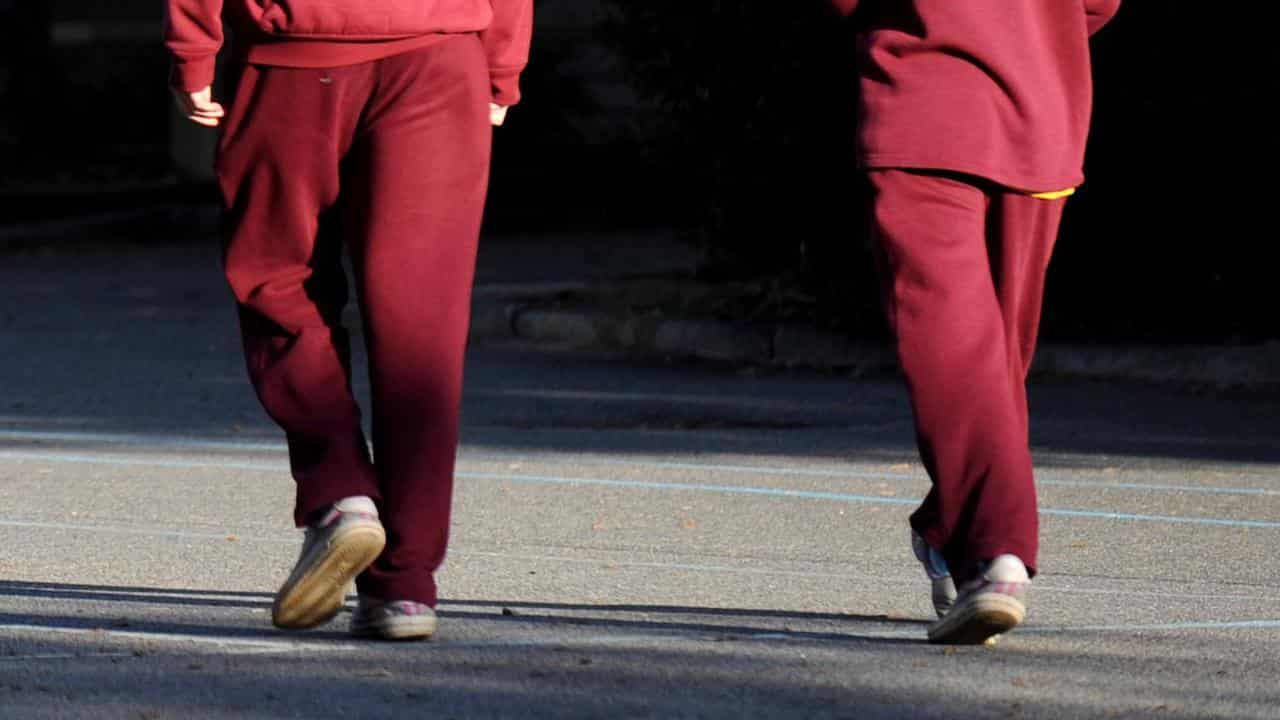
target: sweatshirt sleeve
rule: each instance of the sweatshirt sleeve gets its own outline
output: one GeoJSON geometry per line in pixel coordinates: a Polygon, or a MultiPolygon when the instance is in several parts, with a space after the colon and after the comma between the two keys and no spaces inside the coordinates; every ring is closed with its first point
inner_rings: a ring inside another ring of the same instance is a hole
{"type": "Polygon", "coordinates": [[[1086,15],[1089,34],[1093,35],[1108,23],[1118,12],[1121,0],[1085,0],[1086,15]]]}
{"type": "Polygon", "coordinates": [[[492,24],[480,34],[487,55],[493,94],[493,102],[505,106],[515,105],[520,100],[519,76],[528,63],[533,24],[533,0],[491,0],[494,16],[492,24]]]}
{"type": "Polygon", "coordinates": [[[174,65],[170,82],[174,88],[188,92],[195,92],[211,85],[213,81],[216,56],[223,44],[224,36],[221,15],[224,0],[166,0],[165,31],[165,43],[173,58],[174,65]]]}

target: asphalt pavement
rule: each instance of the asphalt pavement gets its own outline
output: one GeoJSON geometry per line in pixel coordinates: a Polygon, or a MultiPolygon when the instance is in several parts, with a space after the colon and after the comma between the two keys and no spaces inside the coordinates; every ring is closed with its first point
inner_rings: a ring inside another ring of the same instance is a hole
{"type": "MultiPolygon", "coordinates": [[[[441,581],[441,634],[432,644],[381,644],[348,638],[345,614],[321,630],[289,635],[269,627],[270,596],[293,562],[301,536],[290,525],[292,489],[282,439],[262,413],[244,379],[234,319],[212,244],[0,254],[0,718],[541,717],[1280,718],[1280,603],[1273,586],[1280,567],[1280,397],[1112,381],[1039,380],[1032,385],[1033,443],[1039,468],[1044,548],[1028,624],[989,649],[927,646],[928,585],[910,556],[905,519],[928,484],[915,456],[905,392],[895,379],[579,352],[514,339],[478,341],[470,353],[452,547],[441,581]]],[[[525,269],[550,285],[589,273],[595,260],[578,257],[525,269]]],[[[514,271],[487,258],[480,267],[481,295],[505,292],[514,271]]],[[[643,243],[614,240],[600,250],[645,256],[643,243]]]]}

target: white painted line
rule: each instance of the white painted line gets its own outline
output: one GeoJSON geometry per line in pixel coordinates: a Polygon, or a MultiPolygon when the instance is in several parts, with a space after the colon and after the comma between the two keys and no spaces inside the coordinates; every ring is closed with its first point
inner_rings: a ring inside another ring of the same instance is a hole
{"type": "Polygon", "coordinates": [[[240,637],[140,631],[124,631],[90,628],[70,628],[53,625],[29,624],[0,624],[0,633],[5,632],[24,634],[56,634],[78,637],[90,637],[95,640],[102,639],[204,645],[238,654],[270,654],[323,651],[356,650],[361,648],[354,644],[329,641],[294,641],[263,639],[251,639],[240,637]]]}
{"type": "Polygon", "coordinates": [[[84,584],[49,584],[27,581],[5,581],[0,588],[0,595],[34,595],[65,600],[94,602],[107,599],[115,601],[147,603],[154,599],[200,601],[212,601],[226,603],[271,602],[272,594],[268,592],[238,592],[194,591],[157,587],[118,587],[84,584]]]}
{"type": "Polygon", "coordinates": [[[144,458],[133,456],[91,455],[56,452],[0,451],[0,460],[5,460],[111,466],[124,467],[151,467],[185,469],[224,469],[269,472],[289,472],[288,461],[264,462],[253,462],[231,461],[219,459],[199,460],[189,460],[165,458],[161,459],[144,458]]]}
{"type": "Polygon", "coordinates": [[[1050,473],[1040,473],[1035,482],[1039,486],[1054,486],[1087,488],[1101,490],[1122,490],[1145,491],[1160,493],[1231,495],[1280,497],[1280,491],[1267,488],[1224,487],[1152,483],[1113,482],[1063,479],[1050,473]]]}
{"type": "MultiPolygon", "coordinates": [[[[776,476],[810,477],[840,479],[853,479],[928,482],[928,477],[923,473],[881,472],[868,472],[851,469],[823,468],[801,468],[765,465],[747,465],[649,460],[634,460],[603,458],[573,455],[566,455],[556,459],[540,460],[545,464],[563,464],[602,467],[630,467],[644,469],[685,470],[685,471],[776,476]]],[[[491,458],[482,456],[472,456],[464,453],[459,459],[465,462],[484,463],[508,463],[513,462],[536,463],[516,456],[491,458]]]]}
{"type": "Polygon", "coordinates": [[[625,649],[641,647],[669,646],[674,643],[721,644],[728,642],[828,642],[838,639],[850,640],[913,639],[925,640],[925,629],[877,627],[858,625],[846,630],[823,630],[810,633],[799,631],[792,633],[765,632],[749,633],[730,627],[658,631],[643,633],[631,631],[621,633],[605,630],[596,630],[603,634],[568,637],[531,638],[451,641],[446,637],[436,636],[434,644],[451,649],[558,649],[567,651],[601,649],[625,649]]]}
{"type": "MultiPolygon", "coordinates": [[[[669,644],[674,641],[695,642],[720,641],[729,636],[738,641],[825,641],[828,637],[846,637],[850,640],[901,639],[925,641],[925,627],[870,627],[873,622],[850,622],[849,628],[822,629],[811,633],[806,631],[745,633],[728,626],[722,629],[674,630],[657,632],[617,634],[568,638],[524,639],[503,640],[499,639],[453,642],[443,639],[439,643],[452,648],[562,648],[566,649],[621,648],[640,645],[669,644]]],[[[1189,630],[1230,631],[1261,629],[1267,630],[1280,629],[1280,621],[1198,622],[1144,625],[1068,626],[1041,627],[1025,626],[1016,629],[1016,634],[1060,635],[1103,632],[1124,633],[1189,630]]]]}
{"type": "Polygon", "coordinates": [[[1178,623],[1138,624],[1127,624],[1080,626],[1026,627],[1018,630],[1019,634],[1027,633],[1050,634],[1112,632],[1171,632],[1193,630],[1280,630],[1280,620],[1250,620],[1246,621],[1194,621],[1178,623]]]}
{"type": "Polygon", "coordinates": [[[128,457],[114,457],[106,455],[88,455],[65,453],[14,451],[0,451],[0,460],[91,465],[98,465],[112,467],[145,467],[178,469],[231,470],[240,470],[254,472],[289,472],[288,462],[246,462],[215,460],[206,461],[171,459],[152,459],[128,457]]]}
{"type": "MultiPolygon", "coordinates": [[[[1262,594],[1254,595],[1214,593],[1203,592],[1199,593],[1153,590],[1147,591],[1122,590],[1097,588],[1065,587],[1043,583],[1039,579],[1032,585],[1035,591],[1084,595],[1163,599],[1198,600],[1212,601],[1217,600],[1244,601],[1252,603],[1267,603],[1274,604],[1280,601],[1274,594],[1262,594]]],[[[1150,578],[1149,582],[1170,582],[1159,578],[1150,578]]]]}

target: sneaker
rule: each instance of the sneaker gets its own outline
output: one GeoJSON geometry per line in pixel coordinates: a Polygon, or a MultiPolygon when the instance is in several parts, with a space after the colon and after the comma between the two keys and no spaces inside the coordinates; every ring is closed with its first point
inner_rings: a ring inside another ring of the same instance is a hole
{"type": "Polygon", "coordinates": [[[432,608],[426,604],[410,601],[395,601],[385,602],[362,596],[352,616],[350,632],[353,636],[389,640],[417,640],[428,639],[434,635],[437,625],[437,617],[432,608]]]}
{"type": "Polygon", "coordinates": [[[366,496],[347,497],[336,503],[320,521],[307,528],[300,556],[289,578],[277,593],[272,611],[273,625],[285,629],[304,629],[322,624],[332,619],[342,608],[349,586],[354,578],[372,564],[383,550],[386,538],[373,501],[366,496]]]}
{"type": "Polygon", "coordinates": [[[1025,600],[1030,581],[1025,565],[1017,556],[1005,554],[984,565],[982,574],[962,587],[957,600],[951,610],[928,629],[929,642],[939,644],[966,645],[985,644],[997,636],[1014,628],[1024,620],[1026,611],[1025,600]]]}
{"type": "Polygon", "coordinates": [[[927,544],[922,537],[912,530],[911,537],[914,554],[923,566],[932,586],[932,601],[938,617],[943,617],[952,607],[956,599],[957,592],[945,559],[940,552],[927,544]]]}

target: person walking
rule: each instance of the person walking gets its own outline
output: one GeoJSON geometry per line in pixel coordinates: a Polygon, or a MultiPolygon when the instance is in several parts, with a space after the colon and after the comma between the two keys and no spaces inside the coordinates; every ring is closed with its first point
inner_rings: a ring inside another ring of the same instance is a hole
{"type": "Polygon", "coordinates": [[[171,85],[181,111],[193,122],[222,129],[215,166],[225,214],[224,270],[236,300],[249,377],[265,409],[285,432],[296,490],[294,521],[307,530],[299,560],[275,598],[271,619],[280,628],[304,630],[337,616],[353,578],[360,598],[349,628],[354,635],[391,639],[428,638],[436,631],[437,571],[447,547],[471,286],[488,176],[493,129],[520,98],[519,80],[530,50],[533,0],[402,0],[384,3],[279,0],[167,0],[166,44],[174,59],[171,85]],[[349,294],[341,259],[344,244],[351,257],[369,364],[372,395],[372,457],[352,390],[349,336],[340,319],[349,294]],[[212,96],[216,60],[226,29],[232,34],[233,99],[226,108],[212,96]]]}
{"type": "Polygon", "coordinates": [[[1081,183],[1092,101],[1090,38],[1116,14],[1120,0],[834,0],[837,9],[852,18],[859,47],[857,155],[870,186],[872,235],[888,318],[911,399],[919,452],[933,486],[911,519],[913,548],[931,580],[938,621],[927,630],[930,642],[953,644],[981,643],[1020,624],[1025,618],[1027,589],[1038,568],[1037,500],[1030,449],[1026,381],[1036,343],[1046,272],[1066,200],[1081,183]]]}

